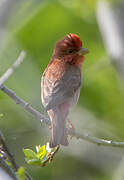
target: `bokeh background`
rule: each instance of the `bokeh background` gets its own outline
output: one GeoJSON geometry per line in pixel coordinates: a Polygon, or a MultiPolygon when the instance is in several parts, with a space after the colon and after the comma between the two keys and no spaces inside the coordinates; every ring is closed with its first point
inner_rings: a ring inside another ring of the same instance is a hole
{"type": "MultiPolygon", "coordinates": [[[[15,91],[17,95],[22,98],[42,113],[46,114],[41,103],[40,96],[40,80],[43,72],[51,58],[53,49],[56,41],[60,39],[68,33],[75,33],[79,35],[83,41],[83,45],[90,50],[90,54],[87,55],[82,70],[83,85],[81,89],[81,93],[78,105],[73,110],[70,114],[70,119],[73,123],[77,131],[89,134],[96,137],[119,141],[124,141],[124,73],[123,54],[124,45],[123,41],[124,33],[124,2],[120,0],[102,1],[104,0],[37,0],[0,0],[0,77],[8,69],[17,58],[21,50],[25,50],[27,54],[23,63],[5,84],[9,88],[15,91]]],[[[0,112],[3,116],[0,120],[0,128],[6,137],[10,150],[14,153],[16,161],[19,165],[24,166],[35,180],[47,179],[48,180],[56,180],[60,179],[71,180],[124,180],[124,174],[123,170],[124,162],[124,149],[99,146],[73,138],[70,142],[69,147],[62,147],[54,159],[53,163],[44,168],[30,166],[25,163],[22,148],[30,148],[34,149],[37,144],[45,144],[50,138],[49,128],[44,125],[40,126],[40,122],[22,108],[14,103],[10,98],[1,91],[0,94],[0,112]]]]}

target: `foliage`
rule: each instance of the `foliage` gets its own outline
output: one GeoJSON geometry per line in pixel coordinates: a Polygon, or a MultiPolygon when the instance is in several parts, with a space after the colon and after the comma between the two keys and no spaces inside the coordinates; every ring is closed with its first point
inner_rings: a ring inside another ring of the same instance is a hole
{"type": "Polygon", "coordinates": [[[22,167],[18,168],[17,175],[18,179],[21,180],[25,180],[26,178],[25,169],[22,165],[22,167]]]}
{"type": "Polygon", "coordinates": [[[52,156],[56,151],[57,147],[53,148],[48,148],[49,144],[48,142],[47,145],[39,146],[41,145],[36,146],[36,152],[32,151],[34,150],[28,149],[23,149],[23,151],[25,155],[25,159],[27,163],[31,165],[34,165],[43,166],[41,167],[45,166],[46,162],[49,162],[47,161],[51,162],[53,158],[53,156],[52,156]]]}

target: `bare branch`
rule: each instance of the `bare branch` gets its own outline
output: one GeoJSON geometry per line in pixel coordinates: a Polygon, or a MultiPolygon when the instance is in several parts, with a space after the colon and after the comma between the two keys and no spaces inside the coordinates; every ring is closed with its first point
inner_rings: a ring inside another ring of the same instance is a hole
{"type": "MultiPolygon", "coordinates": [[[[17,94],[13,92],[13,91],[2,85],[0,88],[0,89],[16,102],[16,104],[18,104],[22,106],[25,110],[29,112],[33,115],[38,119],[42,122],[40,123],[46,123],[44,124],[50,125],[51,123],[49,119],[49,118],[46,117],[36,110],[26,102],[19,97],[15,95],[17,94]]],[[[101,139],[85,134],[82,133],[82,134],[77,133],[71,130],[68,130],[68,134],[77,138],[80,139],[87,141],[94,144],[106,146],[117,147],[124,147],[124,142],[121,142],[109,140],[101,139]]]]}
{"type": "Polygon", "coordinates": [[[23,61],[26,54],[26,52],[25,51],[21,51],[20,55],[19,56],[15,62],[2,76],[1,78],[0,76],[0,86],[11,76],[17,67],[19,67],[19,66],[23,61]]]}
{"type": "Polygon", "coordinates": [[[0,141],[2,145],[3,150],[6,154],[8,157],[8,158],[10,161],[15,171],[19,170],[18,169],[18,166],[15,161],[13,156],[8,149],[5,139],[1,131],[0,133],[0,141]]]}
{"type": "Polygon", "coordinates": [[[46,124],[50,125],[50,121],[49,118],[46,117],[39,112],[29,105],[29,103],[28,103],[20,98],[20,97],[17,96],[16,93],[6,87],[2,85],[0,88],[0,90],[1,90],[6,94],[12,99],[16,102],[14,103],[21,105],[24,109],[32,114],[38,119],[40,119],[40,121],[46,124]]]}
{"type": "Polygon", "coordinates": [[[118,147],[124,148],[124,142],[120,142],[111,140],[102,139],[92,136],[88,134],[82,134],[84,133],[81,134],[73,131],[69,129],[68,132],[70,136],[75,137],[78,139],[81,139],[97,145],[107,146],[112,147],[117,147],[120,148],[118,147]]]}

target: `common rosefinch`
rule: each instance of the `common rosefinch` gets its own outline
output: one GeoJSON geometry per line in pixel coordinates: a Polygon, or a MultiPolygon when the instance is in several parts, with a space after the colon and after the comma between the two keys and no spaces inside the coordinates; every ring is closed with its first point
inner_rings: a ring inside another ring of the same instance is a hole
{"type": "Polygon", "coordinates": [[[77,103],[79,96],[80,92],[81,80],[81,70],[82,64],[84,60],[84,55],[88,53],[88,51],[86,48],[82,48],[82,42],[79,37],[75,34],[68,34],[61,40],[56,43],[52,58],[45,71],[43,74],[42,78],[41,83],[42,90],[41,95],[42,102],[44,106],[47,111],[51,121],[52,127],[52,137],[50,142],[50,146],[51,148],[55,147],[60,144],[65,146],[68,145],[67,135],[66,130],[66,121],[70,108],[77,103]]]}

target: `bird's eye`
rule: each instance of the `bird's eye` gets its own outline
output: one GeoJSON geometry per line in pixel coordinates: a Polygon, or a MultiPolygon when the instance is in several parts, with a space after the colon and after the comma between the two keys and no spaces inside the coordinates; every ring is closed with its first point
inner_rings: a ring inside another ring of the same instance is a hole
{"type": "Polygon", "coordinates": [[[75,51],[72,50],[68,50],[68,53],[71,54],[75,51]]]}

